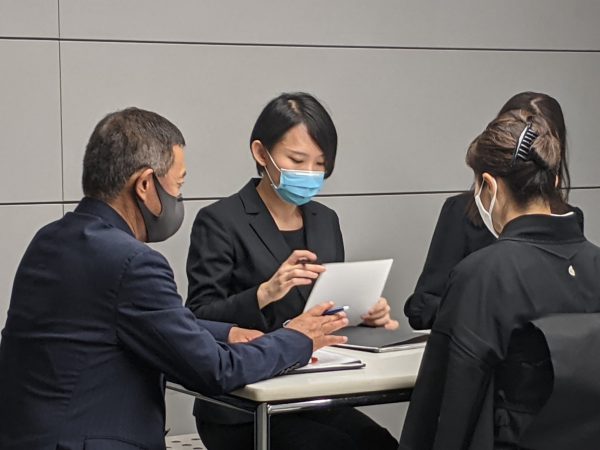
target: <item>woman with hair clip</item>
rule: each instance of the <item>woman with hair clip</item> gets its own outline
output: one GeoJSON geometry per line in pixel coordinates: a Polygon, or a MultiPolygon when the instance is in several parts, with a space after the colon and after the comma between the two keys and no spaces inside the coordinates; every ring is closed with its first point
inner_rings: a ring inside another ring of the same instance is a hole
{"type": "Polygon", "coordinates": [[[491,232],[500,236],[495,243],[466,257],[453,269],[428,341],[409,407],[400,442],[400,450],[518,449],[522,433],[544,404],[552,391],[552,370],[547,349],[529,362],[529,357],[538,348],[527,341],[511,341],[513,331],[523,329],[529,321],[552,314],[600,312],[600,249],[584,238],[576,213],[553,214],[551,206],[562,197],[556,179],[561,169],[562,145],[547,118],[521,110],[510,110],[495,118],[469,147],[465,161],[474,172],[475,186],[474,202],[482,221],[491,232]],[[504,370],[510,362],[528,370],[531,377],[524,377],[523,373],[504,370]]]}
{"type": "MultiPolygon", "coordinates": [[[[428,329],[432,327],[450,272],[455,265],[468,255],[495,242],[496,238],[484,224],[479,216],[473,197],[473,190],[448,198],[443,205],[430,245],[425,263],[414,292],[406,301],[404,311],[413,329],[428,329]]],[[[583,213],[579,208],[573,207],[567,203],[570,187],[570,176],[567,161],[566,128],[561,106],[556,99],[546,94],[533,92],[522,92],[511,97],[500,110],[499,115],[514,110],[519,110],[545,118],[553,134],[560,142],[560,161],[557,173],[560,190],[560,195],[553,199],[551,207],[554,213],[562,213],[573,210],[583,231],[583,213]]]]}
{"type": "MultiPolygon", "coordinates": [[[[250,149],[261,178],[252,179],[237,193],[200,210],[193,225],[187,264],[188,296],[186,304],[198,318],[235,323],[243,327],[259,330],[247,339],[255,338],[266,332],[285,326],[286,321],[302,313],[314,280],[325,270],[322,263],[344,261],[344,246],[337,213],[312,199],[333,171],[337,148],[337,133],[331,117],[317,99],[307,93],[285,93],[269,102],[258,117],[250,137],[250,149]]],[[[274,416],[271,420],[271,449],[396,449],[398,443],[388,431],[354,408],[339,408],[274,416]]],[[[199,433],[208,449],[251,449],[253,445],[252,417],[197,402],[194,409],[199,433]]],[[[398,322],[390,318],[388,302],[382,297],[363,318],[365,325],[397,328],[398,322]]]]}

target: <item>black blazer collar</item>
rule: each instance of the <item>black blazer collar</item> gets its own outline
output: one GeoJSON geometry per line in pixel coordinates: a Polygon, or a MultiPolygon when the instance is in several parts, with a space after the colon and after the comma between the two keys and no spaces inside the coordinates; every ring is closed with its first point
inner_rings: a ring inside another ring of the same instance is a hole
{"type": "MultiPolygon", "coordinates": [[[[254,230],[275,257],[280,264],[289,256],[290,251],[281,233],[278,229],[271,215],[257,192],[256,187],[261,179],[255,178],[249,181],[241,190],[239,194],[246,213],[249,216],[250,224],[254,230]]],[[[320,248],[318,212],[317,206],[313,201],[301,207],[304,222],[304,226],[308,250],[315,252],[318,256],[320,248]]]]}
{"type": "Polygon", "coordinates": [[[254,178],[249,181],[241,190],[239,193],[244,209],[248,217],[249,223],[252,228],[277,261],[279,265],[288,258],[290,251],[281,232],[277,228],[276,224],[267,208],[257,192],[256,187],[260,179],[254,178]]]}
{"type": "Polygon", "coordinates": [[[311,201],[301,207],[303,215],[305,233],[306,239],[307,249],[320,256],[323,241],[322,238],[322,234],[319,229],[319,218],[317,208],[315,203],[311,201]]]}
{"type": "Polygon", "coordinates": [[[129,226],[117,211],[103,201],[88,197],[84,197],[80,202],[74,212],[77,213],[94,215],[100,218],[105,222],[127,233],[133,237],[135,237],[129,226]]]}
{"type": "Polygon", "coordinates": [[[577,214],[571,214],[562,216],[544,215],[533,214],[520,216],[506,224],[500,236],[500,240],[521,240],[544,243],[551,242],[577,242],[586,240],[578,223],[577,214]]]}

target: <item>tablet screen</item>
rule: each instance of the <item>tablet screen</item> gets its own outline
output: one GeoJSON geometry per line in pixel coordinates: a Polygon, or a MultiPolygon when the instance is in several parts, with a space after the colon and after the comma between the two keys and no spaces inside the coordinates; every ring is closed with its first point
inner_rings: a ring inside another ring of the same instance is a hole
{"type": "Polygon", "coordinates": [[[348,306],[349,308],[346,312],[351,326],[362,322],[361,315],[366,314],[371,307],[376,303],[381,296],[394,259],[379,260],[323,264],[327,270],[319,276],[306,303],[305,311],[318,304],[328,301],[334,301],[336,306],[348,306]]]}

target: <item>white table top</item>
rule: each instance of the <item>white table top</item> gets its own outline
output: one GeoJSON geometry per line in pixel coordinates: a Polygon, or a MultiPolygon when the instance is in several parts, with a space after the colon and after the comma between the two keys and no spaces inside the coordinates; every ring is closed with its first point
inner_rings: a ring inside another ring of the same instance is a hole
{"type": "Polygon", "coordinates": [[[330,347],[326,350],[353,356],[366,363],[366,367],[361,369],[286,375],[248,385],[231,393],[231,395],[259,402],[265,402],[313,397],[362,393],[414,387],[415,382],[424,348],[383,353],[375,353],[330,347]]]}

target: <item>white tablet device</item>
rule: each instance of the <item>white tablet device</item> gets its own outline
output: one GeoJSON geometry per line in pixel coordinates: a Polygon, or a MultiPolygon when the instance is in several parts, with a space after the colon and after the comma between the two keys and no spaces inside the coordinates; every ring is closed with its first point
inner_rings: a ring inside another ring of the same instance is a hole
{"type": "Polygon", "coordinates": [[[324,264],[326,271],[319,276],[306,303],[305,311],[317,305],[327,301],[333,301],[336,306],[348,306],[347,315],[350,325],[356,325],[362,322],[361,315],[365,314],[378,300],[381,296],[394,259],[379,260],[324,264]]]}

